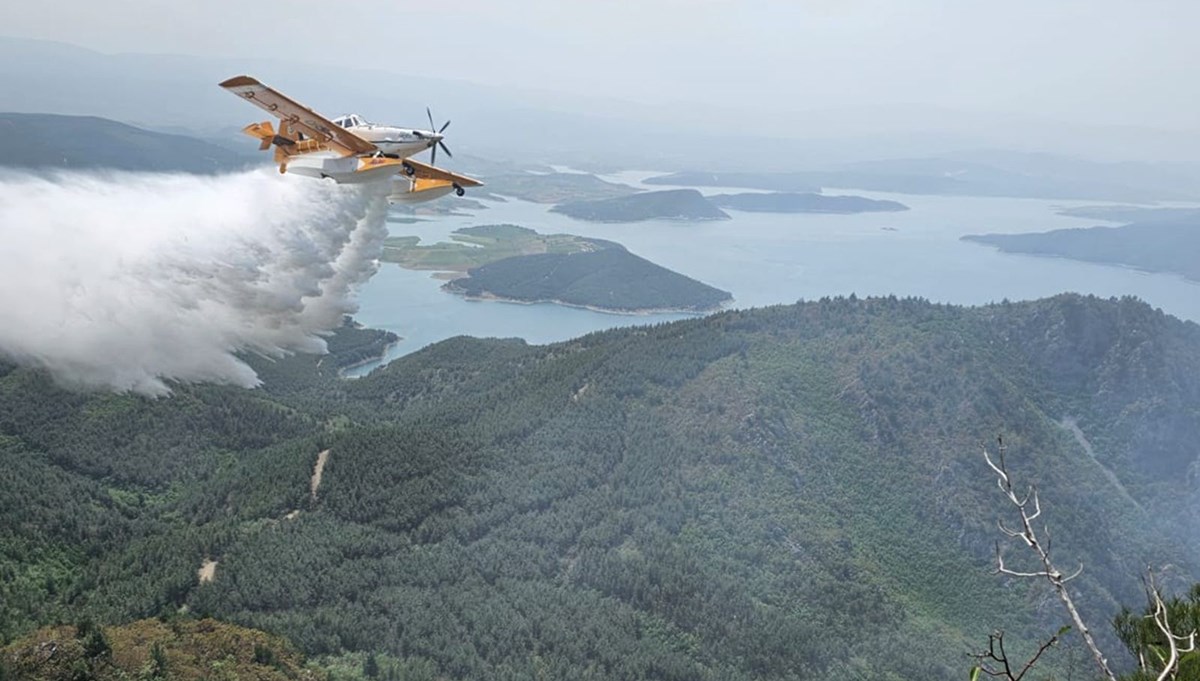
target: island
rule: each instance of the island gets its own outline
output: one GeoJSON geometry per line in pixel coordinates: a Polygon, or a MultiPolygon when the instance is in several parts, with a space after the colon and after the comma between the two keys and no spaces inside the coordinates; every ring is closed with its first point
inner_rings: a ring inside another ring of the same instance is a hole
{"type": "Polygon", "coordinates": [[[536,203],[555,204],[567,201],[601,199],[625,196],[638,191],[631,186],[604,181],[594,175],[582,173],[532,172],[511,172],[503,174],[484,176],[488,193],[502,196],[507,196],[536,203]]]}
{"type": "Polygon", "coordinates": [[[907,205],[894,201],[869,199],[864,197],[848,195],[826,195],[818,193],[805,193],[777,192],[775,193],[754,193],[724,194],[708,197],[709,201],[722,208],[751,212],[788,213],[818,213],[851,214],[870,212],[897,212],[909,210],[907,205]]]}
{"type": "Polygon", "coordinates": [[[633,254],[616,244],[600,250],[571,253],[549,253],[507,258],[470,270],[468,276],[450,281],[443,288],[473,299],[489,299],[528,303],[548,302],[606,312],[631,313],[691,312],[696,313],[714,311],[733,298],[731,294],[662,267],[633,254]]]}
{"type": "Polygon", "coordinates": [[[1178,218],[1134,223],[1122,226],[1063,229],[1039,233],[966,235],[963,240],[991,245],[1005,252],[1061,257],[1082,261],[1131,267],[1151,272],[1178,274],[1188,279],[1200,281],[1200,260],[1196,256],[1200,251],[1200,220],[1195,217],[1178,218]]]}
{"type": "Polygon", "coordinates": [[[731,219],[727,214],[694,189],[677,189],[661,191],[643,192],[627,196],[607,199],[565,203],[556,206],[550,210],[580,220],[596,222],[610,222],[619,223],[652,220],[701,221],[731,219]]]}
{"type": "Polygon", "coordinates": [[[450,272],[439,276],[450,280],[442,288],[470,299],[530,303],[553,303],[621,314],[642,314],[664,312],[701,313],[716,310],[732,299],[731,294],[667,269],[631,253],[621,245],[611,241],[566,234],[543,234],[517,225],[487,225],[458,229],[451,235],[455,242],[421,246],[418,237],[391,237],[385,242],[383,259],[410,269],[450,272]]]}

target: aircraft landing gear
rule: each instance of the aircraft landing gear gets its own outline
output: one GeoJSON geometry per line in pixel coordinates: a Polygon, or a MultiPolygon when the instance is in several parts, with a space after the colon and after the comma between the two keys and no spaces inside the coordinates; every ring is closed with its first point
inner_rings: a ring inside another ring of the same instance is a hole
{"type": "Polygon", "coordinates": [[[453,186],[456,196],[461,197],[465,195],[465,189],[456,183],[453,186]]]}

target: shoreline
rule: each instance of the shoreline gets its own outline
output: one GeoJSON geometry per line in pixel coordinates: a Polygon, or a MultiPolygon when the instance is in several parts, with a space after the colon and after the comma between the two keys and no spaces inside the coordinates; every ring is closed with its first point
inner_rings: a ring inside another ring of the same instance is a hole
{"type": "Polygon", "coordinates": [[[383,363],[385,359],[392,349],[399,345],[405,339],[398,336],[396,340],[388,343],[384,346],[380,354],[373,357],[361,360],[338,368],[337,373],[337,379],[353,380],[344,374],[352,370],[375,363],[383,363]]]}
{"type": "Polygon", "coordinates": [[[963,235],[959,240],[990,248],[1001,254],[1061,260],[1075,263],[1117,268],[1141,274],[1173,277],[1192,285],[1200,285],[1200,278],[1194,278],[1184,273],[1175,270],[1153,269],[1133,264],[1106,260],[1086,259],[1058,253],[1021,251],[1008,249],[999,244],[971,237],[980,235],[963,235]]]}
{"type": "Polygon", "coordinates": [[[736,301],[732,297],[716,306],[699,310],[686,308],[640,308],[636,309],[608,308],[591,305],[568,302],[556,299],[544,299],[530,300],[510,298],[491,293],[487,293],[483,295],[470,295],[449,285],[453,282],[449,282],[441,287],[446,292],[457,295],[470,302],[494,302],[529,305],[546,304],[552,304],[606,314],[625,316],[648,316],[664,314],[684,314],[696,316],[704,316],[728,309],[736,301]]]}

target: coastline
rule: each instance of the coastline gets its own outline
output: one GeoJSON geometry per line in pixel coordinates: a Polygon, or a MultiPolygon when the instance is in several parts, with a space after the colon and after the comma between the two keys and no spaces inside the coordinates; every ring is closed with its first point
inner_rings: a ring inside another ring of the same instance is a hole
{"type": "Polygon", "coordinates": [[[625,316],[647,316],[665,314],[685,314],[697,316],[704,316],[728,309],[736,301],[732,297],[716,306],[702,309],[686,308],[638,308],[634,309],[614,308],[607,308],[598,306],[568,302],[551,298],[531,300],[510,298],[491,293],[487,293],[483,295],[470,295],[450,285],[451,281],[441,287],[445,291],[459,296],[468,301],[475,302],[494,302],[529,305],[546,304],[552,304],[606,314],[625,316]]]}
{"type": "Polygon", "coordinates": [[[1157,269],[1117,261],[1082,258],[1058,253],[1011,250],[999,244],[972,237],[989,235],[963,235],[959,240],[994,249],[997,252],[1007,255],[1024,256],[1061,260],[1077,263],[1107,267],[1112,267],[1141,274],[1175,277],[1186,283],[1193,285],[1200,285],[1200,278],[1194,278],[1184,273],[1175,270],[1157,269]]]}
{"type": "Polygon", "coordinates": [[[385,344],[379,354],[338,368],[336,376],[340,379],[353,380],[345,375],[346,372],[372,364],[378,363],[382,364],[392,349],[399,345],[405,339],[398,336],[396,340],[385,344]]]}

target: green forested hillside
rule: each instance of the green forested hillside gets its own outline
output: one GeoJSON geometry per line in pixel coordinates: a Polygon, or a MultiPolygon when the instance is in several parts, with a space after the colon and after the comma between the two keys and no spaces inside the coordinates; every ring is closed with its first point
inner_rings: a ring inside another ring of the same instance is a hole
{"type": "MultiPolygon", "coordinates": [[[[980,445],[1004,434],[1013,470],[1038,483],[1060,561],[1087,566],[1076,586],[1086,614],[1116,657],[1120,645],[1106,623],[1122,604],[1141,604],[1139,574],[1146,563],[1172,563],[1179,583],[1197,576],[1200,330],[1134,301],[1062,296],[1035,302],[966,309],[898,299],[833,299],[600,333],[540,348],[509,340],[448,339],[360,379],[341,382],[303,358],[274,363],[261,391],[182,385],[169,400],[66,393],[35,372],[6,365],[0,371],[0,633],[7,640],[42,624],[89,615],[109,624],[184,610],[285,636],[308,655],[373,654],[400,678],[503,679],[958,679],[992,627],[1004,627],[1014,645],[1058,628],[1065,618],[1040,586],[990,575],[996,517],[1006,511],[979,454],[980,445]],[[197,569],[214,568],[203,585],[197,569]]],[[[1048,669],[1067,667],[1067,648],[1047,659],[1048,669]]]]}
{"type": "Polygon", "coordinates": [[[243,168],[257,161],[250,153],[240,154],[202,140],[180,135],[157,133],[99,117],[43,114],[0,113],[0,165],[27,168],[86,169],[102,168],[137,171],[176,171],[206,173],[243,168]]]}

